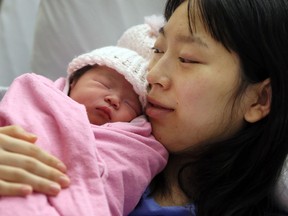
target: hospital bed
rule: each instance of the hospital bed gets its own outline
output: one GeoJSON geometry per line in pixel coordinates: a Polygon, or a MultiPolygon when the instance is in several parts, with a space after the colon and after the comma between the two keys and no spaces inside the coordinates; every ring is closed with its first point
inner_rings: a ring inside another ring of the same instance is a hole
{"type": "MultiPolygon", "coordinates": [[[[0,0],[0,100],[7,88],[15,77],[27,72],[32,72],[40,74],[54,80],[62,76],[66,76],[66,68],[68,63],[76,56],[80,54],[102,46],[111,45],[115,45],[123,32],[130,27],[134,25],[143,23],[145,16],[162,14],[166,0],[55,0],[31,0],[27,1],[19,0],[0,0]]],[[[287,162],[276,192],[280,203],[288,209],[288,162],[287,162]]]]}

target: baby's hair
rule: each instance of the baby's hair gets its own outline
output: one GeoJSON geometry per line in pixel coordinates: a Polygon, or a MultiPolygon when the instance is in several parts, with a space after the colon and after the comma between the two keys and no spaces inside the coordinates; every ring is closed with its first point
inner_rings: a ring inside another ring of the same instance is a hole
{"type": "MultiPolygon", "coordinates": [[[[77,81],[82,75],[95,66],[96,65],[87,65],[83,67],[74,72],[69,78],[69,86],[73,81],[77,81]]],[[[69,90],[68,95],[70,95],[70,87],[69,90]]]]}
{"type": "Polygon", "coordinates": [[[91,65],[87,65],[83,67],[74,72],[69,78],[69,84],[70,84],[74,81],[79,79],[83,74],[92,68],[94,67],[91,65]]]}

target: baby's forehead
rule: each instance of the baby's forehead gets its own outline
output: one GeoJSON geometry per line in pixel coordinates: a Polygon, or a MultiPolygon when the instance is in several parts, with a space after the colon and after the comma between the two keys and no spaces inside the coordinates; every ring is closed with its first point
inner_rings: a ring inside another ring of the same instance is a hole
{"type": "Polygon", "coordinates": [[[94,67],[95,75],[96,79],[97,77],[100,79],[105,79],[105,81],[110,83],[114,88],[119,88],[119,90],[123,88],[123,90],[127,90],[127,92],[128,94],[130,90],[131,91],[134,93],[133,84],[128,81],[125,77],[125,76],[120,73],[115,69],[108,67],[104,65],[102,66],[97,65],[95,66],[94,67]]]}
{"type": "Polygon", "coordinates": [[[120,73],[120,72],[113,68],[109,67],[105,65],[95,65],[96,75],[95,73],[96,77],[98,75],[104,77],[109,81],[114,83],[117,84],[123,84],[128,82],[130,84],[126,78],[125,77],[125,76],[120,73]]]}

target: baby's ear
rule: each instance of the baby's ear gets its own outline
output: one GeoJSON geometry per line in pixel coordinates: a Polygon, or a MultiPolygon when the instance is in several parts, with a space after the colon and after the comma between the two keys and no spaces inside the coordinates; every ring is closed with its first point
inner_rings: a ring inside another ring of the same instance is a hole
{"type": "Polygon", "coordinates": [[[71,80],[70,81],[69,88],[70,90],[74,87],[76,83],[76,79],[75,78],[71,80]]]}
{"type": "Polygon", "coordinates": [[[248,122],[250,123],[254,123],[260,120],[269,114],[271,105],[272,95],[272,91],[271,86],[270,79],[267,79],[261,82],[262,83],[257,84],[253,90],[255,91],[255,100],[251,103],[246,112],[244,115],[244,119],[248,122]]]}

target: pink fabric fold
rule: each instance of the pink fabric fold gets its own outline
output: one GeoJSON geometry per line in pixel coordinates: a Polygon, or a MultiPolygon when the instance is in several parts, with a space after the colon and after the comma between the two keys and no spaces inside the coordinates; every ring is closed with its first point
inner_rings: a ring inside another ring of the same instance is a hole
{"type": "Polygon", "coordinates": [[[23,215],[36,216],[57,216],[89,216],[93,215],[106,216],[127,215],[135,207],[141,196],[153,177],[165,167],[167,160],[168,154],[164,147],[151,136],[151,127],[144,116],[140,116],[129,123],[122,122],[110,123],[101,126],[91,125],[88,120],[84,106],[74,101],[61,91],[65,84],[65,79],[54,82],[37,74],[25,74],[16,79],[12,84],[0,104],[0,122],[1,126],[16,124],[21,126],[28,131],[32,132],[38,136],[37,145],[61,159],[67,166],[71,184],[69,188],[62,190],[58,196],[54,197],[38,193],[33,194],[25,198],[19,197],[0,197],[0,215],[11,216],[23,215]]]}

